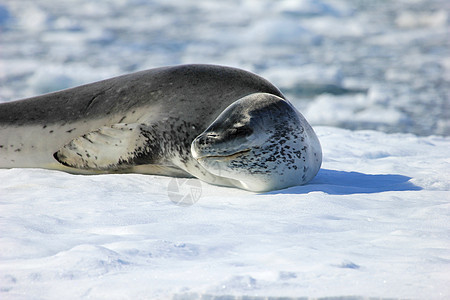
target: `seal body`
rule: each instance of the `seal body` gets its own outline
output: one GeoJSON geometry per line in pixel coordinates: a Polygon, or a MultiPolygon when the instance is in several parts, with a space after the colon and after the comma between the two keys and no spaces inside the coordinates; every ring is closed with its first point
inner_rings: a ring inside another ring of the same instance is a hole
{"type": "Polygon", "coordinates": [[[318,172],[321,162],[321,151],[319,142],[311,127],[275,86],[259,76],[239,69],[209,65],[184,65],[146,70],[31,98],[0,104],[0,168],[24,167],[56,169],[74,173],[88,174],[118,172],[131,172],[177,176],[194,176],[213,184],[238,187],[255,191],[265,191],[305,183],[318,172]]]}

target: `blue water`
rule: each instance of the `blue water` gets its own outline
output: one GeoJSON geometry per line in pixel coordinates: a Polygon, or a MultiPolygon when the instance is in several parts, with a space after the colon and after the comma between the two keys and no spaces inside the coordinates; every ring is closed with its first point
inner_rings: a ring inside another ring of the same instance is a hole
{"type": "Polygon", "coordinates": [[[165,65],[188,63],[211,63],[235,66],[255,72],[274,82],[305,115],[313,125],[329,125],[353,129],[373,129],[388,132],[406,132],[421,135],[450,135],[450,101],[449,97],[450,77],[450,3],[444,0],[425,1],[307,0],[214,1],[74,0],[70,1],[50,0],[1,0],[0,5],[0,102],[8,101],[44,93],[125,73],[165,65]]]}

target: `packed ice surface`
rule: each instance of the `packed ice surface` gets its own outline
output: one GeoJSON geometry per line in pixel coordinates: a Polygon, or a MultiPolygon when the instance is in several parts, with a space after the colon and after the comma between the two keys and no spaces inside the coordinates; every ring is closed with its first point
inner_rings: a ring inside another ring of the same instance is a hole
{"type": "Polygon", "coordinates": [[[236,189],[212,186],[193,179],[188,180],[135,174],[121,175],[80,176],[54,171],[31,169],[0,170],[0,299],[168,299],[205,299],[241,297],[336,297],[345,296],[426,299],[450,299],[450,200],[450,125],[449,120],[450,42],[448,38],[450,5],[448,1],[284,0],[205,1],[83,0],[2,0],[0,4],[0,102],[23,98],[152,67],[185,63],[210,63],[234,66],[258,73],[276,84],[315,127],[324,151],[323,168],[310,184],[265,194],[256,194],[236,189]]]}
{"type": "Polygon", "coordinates": [[[409,134],[388,134],[372,131],[351,131],[329,127],[316,127],[324,152],[323,168],[310,184],[262,194],[209,185],[196,179],[180,179],[136,174],[85,176],[35,169],[0,169],[0,299],[75,299],[82,298],[105,299],[200,299],[205,296],[314,297],[349,296],[422,299],[449,299],[450,243],[448,222],[450,215],[450,137],[419,137],[409,134]]]}
{"type": "Polygon", "coordinates": [[[54,0],[3,0],[0,4],[0,102],[39,94],[130,72],[159,66],[186,63],[209,63],[230,65],[253,71],[272,81],[302,110],[313,125],[329,125],[353,129],[374,129],[389,132],[407,132],[422,135],[450,135],[450,38],[450,4],[447,0],[383,1],[355,0],[261,0],[203,1],[83,0],[58,1],[54,0]]]}

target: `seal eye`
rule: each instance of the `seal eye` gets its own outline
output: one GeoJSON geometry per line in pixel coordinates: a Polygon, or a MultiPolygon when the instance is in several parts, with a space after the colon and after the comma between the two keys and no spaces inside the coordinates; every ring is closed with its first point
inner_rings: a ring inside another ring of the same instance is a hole
{"type": "Polygon", "coordinates": [[[242,127],[237,127],[230,129],[228,133],[229,137],[245,137],[250,135],[254,132],[253,131],[249,126],[240,126],[242,127]]]}

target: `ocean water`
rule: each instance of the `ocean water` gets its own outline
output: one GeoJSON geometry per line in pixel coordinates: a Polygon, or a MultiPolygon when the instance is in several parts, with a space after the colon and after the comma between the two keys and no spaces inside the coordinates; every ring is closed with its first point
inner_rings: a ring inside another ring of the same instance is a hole
{"type": "Polygon", "coordinates": [[[261,75],[276,84],[300,110],[312,125],[326,125],[352,129],[372,129],[388,132],[412,133],[418,135],[450,135],[450,101],[449,97],[450,75],[450,3],[444,0],[384,1],[352,0],[287,0],[279,1],[261,0],[225,1],[187,0],[183,1],[105,0],[0,0],[0,101],[4,102],[57,90],[122,74],[159,66],[189,63],[214,63],[243,68],[261,75]]]}

